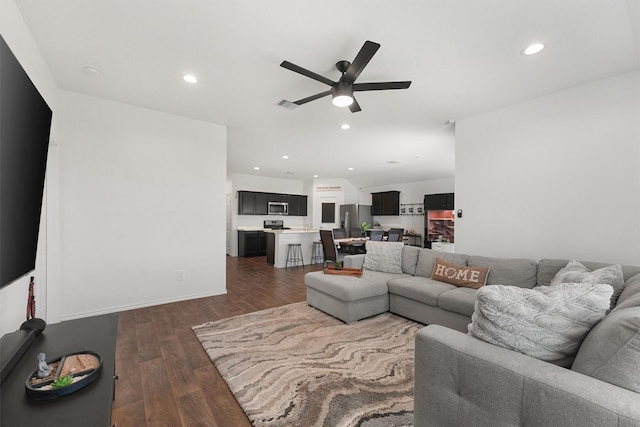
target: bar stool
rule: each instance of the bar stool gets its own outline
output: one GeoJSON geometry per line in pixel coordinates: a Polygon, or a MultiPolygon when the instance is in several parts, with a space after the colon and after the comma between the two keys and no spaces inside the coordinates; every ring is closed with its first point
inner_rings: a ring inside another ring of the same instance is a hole
{"type": "Polygon", "coordinates": [[[313,244],[312,249],[311,264],[323,263],[324,261],[324,257],[322,249],[322,242],[320,241],[314,241],[313,244]]]}
{"type": "Polygon", "coordinates": [[[289,262],[291,262],[293,268],[296,263],[300,263],[304,269],[304,262],[302,252],[302,247],[301,243],[289,243],[287,251],[287,259],[285,264],[285,268],[289,268],[288,267],[289,262]]]}

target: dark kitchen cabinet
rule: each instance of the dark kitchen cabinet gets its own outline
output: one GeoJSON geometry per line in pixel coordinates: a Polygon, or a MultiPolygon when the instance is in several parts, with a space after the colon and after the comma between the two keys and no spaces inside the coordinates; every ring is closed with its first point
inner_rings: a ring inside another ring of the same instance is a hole
{"type": "Polygon", "coordinates": [[[255,215],[256,197],[256,193],[244,191],[240,191],[238,194],[238,204],[239,202],[238,211],[239,215],[255,215]]]}
{"type": "Polygon", "coordinates": [[[255,193],[256,197],[255,211],[255,215],[267,215],[268,211],[269,193],[255,193]]]}
{"type": "Polygon", "coordinates": [[[238,231],[238,256],[243,257],[265,256],[267,251],[267,233],[260,231],[238,231]]]}
{"type": "Polygon", "coordinates": [[[441,193],[439,194],[424,195],[424,207],[425,211],[434,210],[454,210],[454,193],[441,193]]]}
{"type": "Polygon", "coordinates": [[[372,215],[383,215],[396,216],[400,214],[399,191],[388,191],[384,192],[372,193],[372,215]]]}
{"type": "Polygon", "coordinates": [[[268,215],[268,202],[287,202],[289,206],[289,216],[307,216],[307,195],[296,195],[273,193],[245,191],[238,191],[238,215],[268,215]]]}
{"type": "Polygon", "coordinates": [[[291,216],[298,216],[298,211],[299,211],[298,207],[299,203],[299,196],[295,195],[287,195],[286,197],[286,201],[288,204],[288,215],[291,216]]]}
{"type": "Polygon", "coordinates": [[[298,198],[298,216],[307,216],[307,196],[303,195],[299,195],[298,198]]]}

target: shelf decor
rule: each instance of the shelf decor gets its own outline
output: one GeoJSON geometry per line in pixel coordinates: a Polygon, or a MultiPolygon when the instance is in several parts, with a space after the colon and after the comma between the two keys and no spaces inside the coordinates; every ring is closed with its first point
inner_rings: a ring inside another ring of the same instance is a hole
{"type": "Polygon", "coordinates": [[[408,216],[424,216],[423,203],[404,203],[399,206],[401,206],[400,211],[401,215],[408,216]]]}
{"type": "Polygon", "coordinates": [[[25,381],[26,394],[31,398],[37,400],[51,399],[70,394],[85,387],[94,381],[98,377],[102,367],[102,357],[97,353],[88,351],[66,355],[49,362],[44,362],[44,354],[41,352],[42,358],[38,358],[38,369],[34,370],[25,381]],[[41,372],[45,372],[45,376],[41,376],[41,372]]]}

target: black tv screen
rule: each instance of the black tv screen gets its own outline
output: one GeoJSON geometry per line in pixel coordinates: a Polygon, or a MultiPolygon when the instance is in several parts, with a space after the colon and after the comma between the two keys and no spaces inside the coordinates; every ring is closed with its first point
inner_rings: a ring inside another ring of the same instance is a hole
{"type": "Polygon", "coordinates": [[[0,37],[0,289],[35,269],[35,262],[44,186],[52,112],[1,36],[0,37]]]}

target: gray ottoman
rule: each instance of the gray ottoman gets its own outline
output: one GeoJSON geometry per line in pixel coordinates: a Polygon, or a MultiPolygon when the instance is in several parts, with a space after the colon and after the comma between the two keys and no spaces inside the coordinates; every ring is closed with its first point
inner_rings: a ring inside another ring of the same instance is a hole
{"type": "Polygon", "coordinates": [[[400,275],[363,270],[363,275],[359,278],[339,275],[325,274],[321,271],[312,272],[305,274],[305,284],[307,288],[307,304],[341,320],[348,323],[389,311],[389,300],[387,282],[391,279],[402,276],[400,275]]]}

